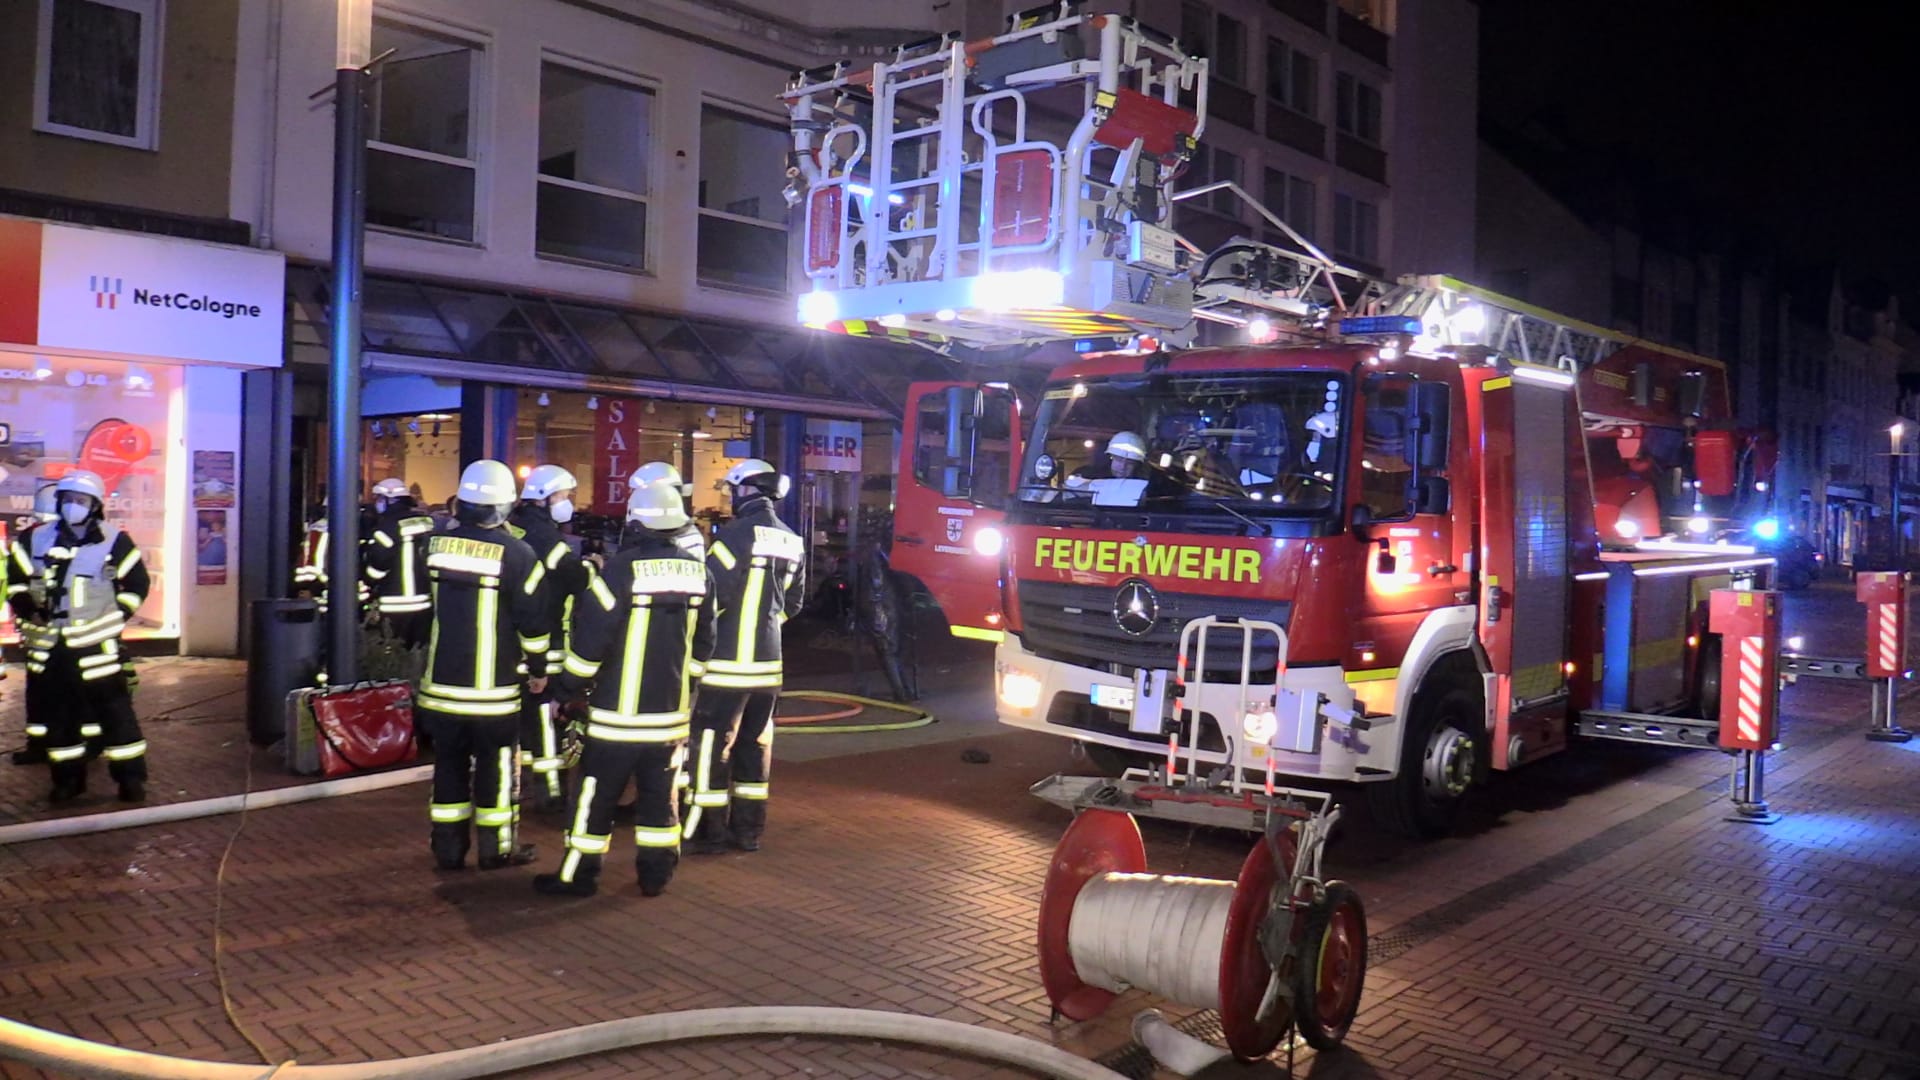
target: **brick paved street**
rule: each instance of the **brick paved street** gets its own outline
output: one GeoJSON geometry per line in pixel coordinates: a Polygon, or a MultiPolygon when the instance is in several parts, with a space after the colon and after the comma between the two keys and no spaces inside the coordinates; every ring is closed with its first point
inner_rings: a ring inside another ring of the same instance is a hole
{"type": "MultiPolygon", "coordinates": [[[[248,814],[225,883],[227,973],[236,1013],[275,1057],[335,1063],[445,1050],[650,1011],[742,1004],[837,1004],[902,1010],[989,1025],[1119,1063],[1128,1017],[1154,1001],[1133,993],[1093,1024],[1051,1028],[1032,954],[1039,881],[1066,816],[1024,793],[1041,775],[1075,767],[1061,741],[997,730],[985,716],[978,652],[928,679],[942,724],[894,737],[781,735],[770,841],[763,853],[690,860],[666,897],[644,901],[616,870],[627,865],[619,838],[603,895],[584,902],[548,901],[528,889],[532,870],[436,877],[428,867],[422,785],[248,814]],[[967,748],[989,751],[990,764],[962,762],[967,748]]],[[[1295,1071],[1315,1078],[1569,1076],[1920,1077],[1920,747],[1865,743],[1865,688],[1807,684],[1787,691],[1786,751],[1774,758],[1768,795],[1785,819],[1769,828],[1723,823],[1726,759],[1714,754],[1622,746],[1587,747],[1498,780],[1456,839],[1416,846],[1379,839],[1358,811],[1328,851],[1329,872],[1356,883],[1368,906],[1375,960],[1349,1049],[1317,1059],[1302,1048],[1295,1071]]],[[[133,1048],[240,1063],[259,1059],[223,1015],[212,960],[215,870],[237,816],[0,848],[0,1015],[133,1048]]],[[[997,1076],[988,1065],[868,1044],[775,1039],[693,1043],[569,1062],[525,1076],[997,1076]]],[[[150,677],[141,700],[155,743],[170,799],[238,790],[237,706],[234,667],[194,661],[150,677]]],[[[1246,850],[1243,837],[1147,824],[1152,869],[1229,877],[1246,850]]],[[[1858,652],[1858,606],[1837,586],[1790,598],[1789,622],[1815,652],[1858,652]]],[[[0,765],[0,820],[36,813],[42,775],[0,765]]],[[[1207,1076],[1284,1076],[1285,1052],[1261,1067],[1216,1066],[1207,1076]]],[[[548,860],[558,856],[558,830],[544,821],[532,829],[548,860]]],[[[255,758],[255,784],[285,782],[265,752],[255,758]]],[[[0,742],[18,733],[18,712],[0,712],[0,742]]]]}

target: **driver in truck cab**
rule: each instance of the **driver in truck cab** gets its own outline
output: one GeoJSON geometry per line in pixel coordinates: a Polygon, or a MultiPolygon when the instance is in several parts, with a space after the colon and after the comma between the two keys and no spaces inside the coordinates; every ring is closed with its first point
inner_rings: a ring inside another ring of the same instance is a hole
{"type": "Polygon", "coordinates": [[[1068,490],[1091,492],[1095,505],[1118,506],[1138,506],[1146,486],[1146,447],[1143,439],[1135,432],[1123,430],[1114,434],[1107,443],[1105,463],[1091,462],[1077,470],[1067,478],[1065,485],[1068,490]]]}

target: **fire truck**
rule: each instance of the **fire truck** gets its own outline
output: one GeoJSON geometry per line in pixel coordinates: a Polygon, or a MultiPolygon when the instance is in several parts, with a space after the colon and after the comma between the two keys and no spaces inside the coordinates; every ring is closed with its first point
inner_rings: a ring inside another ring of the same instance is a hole
{"type": "Polygon", "coordinates": [[[917,384],[904,419],[893,562],[938,599],[956,636],[995,640],[994,687],[1001,722],[1076,740],[1129,790],[1098,778],[1050,778],[1035,793],[1072,806],[1148,788],[1162,797],[1144,812],[1257,827],[1259,808],[1291,783],[1362,785],[1377,822],[1411,835],[1444,833],[1471,787],[1591,738],[1710,747],[1716,742],[1721,644],[1705,622],[1712,589],[1764,586],[1772,560],[1733,540],[1766,518],[1773,453],[1769,436],[1737,429],[1721,363],[1576,322],[1440,275],[1381,281],[1342,265],[1248,198],[1279,244],[1242,236],[1205,251],[1169,228],[1175,204],[1239,187],[1177,184],[1205,129],[1207,63],[1138,21],[1064,4],[1020,14],[993,39],[930,38],[859,70],[840,64],[798,74],[785,96],[793,120],[789,194],[805,221],[801,323],[837,332],[907,341],[960,357],[1044,346],[1067,356],[1026,404],[1012,381],[917,384]],[[1205,797],[1166,797],[1176,776],[1205,797]]]}

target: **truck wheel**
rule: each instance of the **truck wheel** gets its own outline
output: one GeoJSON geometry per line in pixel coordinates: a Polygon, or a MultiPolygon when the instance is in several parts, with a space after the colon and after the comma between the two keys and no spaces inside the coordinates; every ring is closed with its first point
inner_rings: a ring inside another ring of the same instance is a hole
{"type": "Polygon", "coordinates": [[[1702,637],[1696,668],[1694,711],[1699,718],[1717,720],[1720,713],[1722,661],[1722,637],[1717,634],[1707,634],[1702,637]]]}
{"type": "Polygon", "coordinates": [[[1417,695],[1410,710],[1398,775],[1391,780],[1365,785],[1374,819],[1389,830],[1411,838],[1427,839],[1448,834],[1466,793],[1482,774],[1484,708],[1478,687],[1457,682],[1417,695]]]}
{"type": "Polygon", "coordinates": [[[1358,1011],[1367,965],[1367,932],[1364,908],[1356,891],[1344,881],[1328,881],[1324,898],[1308,907],[1293,976],[1295,1020],[1303,1037],[1315,1050],[1330,1051],[1342,1043],[1358,1011]]]}

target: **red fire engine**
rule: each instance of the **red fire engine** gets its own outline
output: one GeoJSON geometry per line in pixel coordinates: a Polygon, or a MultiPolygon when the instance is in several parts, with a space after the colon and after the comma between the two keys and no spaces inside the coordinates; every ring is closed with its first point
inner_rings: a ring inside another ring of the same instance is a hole
{"type": "MultiPolygon", "coordinates": [[[[1771,560],[1734,540],[1766,510],[1771,441],[1735,428],[1722,364],[1574,322],[1441,276],[1379,282],[1340,265],[1256,204],[1287,247],[1238,237],[1206,254],[1167,228],[1173,203],[1237,186],[1171,190],[1205,125],[1206,64],[1134,20],[1059,7],[1016,18],[1009,33],[978,43],[936,38],[857,73],[840,66],[801,74],[791,86],[794,198],[804,204],[809,291],[797,303],[801,322],[847,333],[893,337],[946,351],[1113,339],[1056,368],[1028,410],[1005,383],[917,385],[905,418],[893,564],[933,592],[957,636],[994,639],[997,710],[1003,723],[1078,739],[1108,771],[1163,786],[1179,775],[1213,792],[1202,813],[1180,799],[1132,809],[1255,826],[1277,778],[1363,784],[1378,820],[1411,834],[1442,832],[1471,785],[1562,750],[1577,736],[1708,746],[1718,737],[1719,641],[1706,630],[1710,591],[1764,582],[1771,560]],[[1189,348],[1197,334],[1239,343],[1189,348]]],[[[1123,791],[1100,779],[1053,777],[1035,793],[1076,806],[1123,791]]]]}

